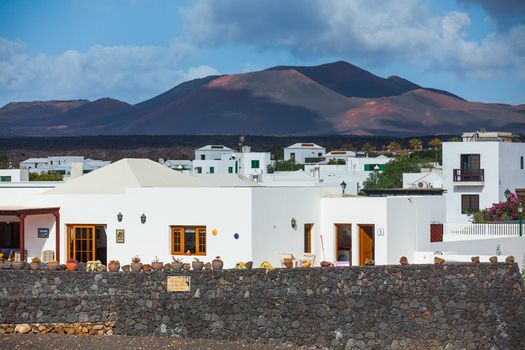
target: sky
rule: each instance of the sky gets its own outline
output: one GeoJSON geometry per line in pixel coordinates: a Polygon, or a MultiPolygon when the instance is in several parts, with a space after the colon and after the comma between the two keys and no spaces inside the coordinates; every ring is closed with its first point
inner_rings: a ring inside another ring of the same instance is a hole
{"type": "Polygon", "coordinates": [[[471,101],[525,104],[525,0],[442,0],[436,1],[414,0],[219,0],[178,0],[0,0],[0,106],[12,101],[115,98],[131,103],[137,103],[157,95],[185,81],[214,74],[229,74],[260,70],[279,65],[315,65],[341,60],[347,61],[382,77],[397,75],[423,86],[446,90],[471,101]]]}

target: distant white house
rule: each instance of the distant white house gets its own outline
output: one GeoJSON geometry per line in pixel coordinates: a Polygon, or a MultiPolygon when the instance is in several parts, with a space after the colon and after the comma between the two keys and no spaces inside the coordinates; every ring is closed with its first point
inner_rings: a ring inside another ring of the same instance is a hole
{"type": "Polygon", "coordinates": [[[463,133],[463,142],[443,142],[443,187],[446,191],[447,223],[463,223],[469,220],[468,213],[473,211],[490,207],[494,203],[505,201],[505,191],[517,192],[518,196],[525,197],[525,143],[512,143],[512,134],[501,132],[480,132],[476,133],[463,133]]]}
{"type": "Polygon", "coordinates": [[[315,163],[319,162],[326,152],[326,149],[323,147],[313,143],[297,143],[290,146],[284,148],[284,161],[293,160],[300,164],[315,163]]]}
{"type": "Polygon", "coordinates": [[[30,158],[21,162],[20,165],[20,169],[28,171],[30,173],[36,173],[40,174],[45,172],[62,174],[66,178],[82,175],[105,166],[111,163],[110,161],[95,160],[91,159],[86,159],[82,156],[52,156],[54,157],[42,158],[30,158]]]}
{"type": "Polygon", "coordinates": [[[196,150],[195,151],[195,160],[221,160],[224,155],[233,155],[234,150],[223,145],[207,145],[196,150]]]}
{"type": "Polygon", "coordinates": [[[0,182],[14,182],[27,181],[27,173],[25,173],[26,175],[24,179],[24,172],[19,169],[0,169],[0,182]]]}

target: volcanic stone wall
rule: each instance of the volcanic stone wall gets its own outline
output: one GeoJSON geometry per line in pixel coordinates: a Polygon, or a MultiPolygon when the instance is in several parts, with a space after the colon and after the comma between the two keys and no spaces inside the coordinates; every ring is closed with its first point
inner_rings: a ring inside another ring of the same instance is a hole
{"type": "Polygon", "coordinates": [[[113,333],[131,335],[160,335],[180,337],[222,339],[261,343],[305,345],[342,349],[365,348],[376,349],[449,348],[485,349],[494,346],[499,349],[525,349],[525,292],[517,264],[491,264],[383,266],[280,269],[266,273],[261,269],[216,271],[99,273],[54,271],[0,271],[0,324],[114,324],[113,333]],[[189,292],[167,292],[167,276],[190,276],[191,287],[189,292]]]}

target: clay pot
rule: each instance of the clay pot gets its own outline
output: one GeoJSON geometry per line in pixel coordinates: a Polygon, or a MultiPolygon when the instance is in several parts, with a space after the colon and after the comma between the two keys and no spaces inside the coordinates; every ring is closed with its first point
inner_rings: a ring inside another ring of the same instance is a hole
{"type": "Polygon", "coordinates": [[[217,256],[212,262],[212,268],[215,270],[220,270],[222,269],[224,264],[222,260],[221,260],[219,256],[217,256]]]}
{"type": "Polygon", "coordinates": [[[497,256],[491,256],[489,259],[490,262],[494,264],[498,262],[498,260],[497,256]]]}
{"type": "Polygon", "coordinates": [[[190,270],[191,266],[189,263],[183,263],[182,266],[183,270],[190,270]]]}
{"type": "Polygon", "coordinates": [[[245,265],[246,269],[250,270],[251,268],[252,270],[253,262],[251,261],[249,261],[245,263],[245,265]]]}
{"type": "Polygon", "coordinates": [[[208,262],[204,264],[204,269],[207,270],[211,270],[212,268],[212,264],[209,262],[208,262]]]}
{"type": "Polygon", "coordinates": [[[58,270],[60,266],[59,264],[55,262],[56,263],[49,263],[47,264],[48,270],[53,271],[58,270]]]}
{"type": "Polygon", "coordinates": [[[408,259],[404,256],[403,255],[400,259],[400,264],[403,265],[407,265],[409,264],[408,259]]]}
{"type": "Polygon", "coordinates": [[[435,257],[434,260],[434,264],[442,264],[446,261],[444,259],[437,257],[435,257]]]}
{"type": "Polygon", "coordinates": [[[130,265],[126,265],[122,266],[122,271],[125,272],[130,272],[130,265]]]}
{"type": "Polygon", "coordinates": [[[194,261],[193,260],[192,265],[193,270],[202,270],[204,266],[204,262],[200,261],[194,261]]]}
{"type": "Polygon", "coordinates": [[[375,261],[372,259],[367,258],[365,261],[365,265],[369,266],[373,266],[375,265],[375,261]]]}
{"type": "Polygon", "coordinates": [[[182,269],[183,265],[183,263],[179,261],[175,261],[171,263],[171,266],[172,270],[176,271],[180,271],[182,269]]]}
{"type": "Polygon", "coordinates": [[[475,256],[471,257],[471,260],[473,264],[477,264],[480,263],[480,257],[478,256],[475,256]]]}
{"type": "Polygon", "coordinates": [[[505,260],[505,263],[514,263],[515,261],[515,260],[514,256],[507,256],[505,260]]]}
{"type": "Polygon", "coordinates": [[[163,262],[152,262],[151,265],[154,271],[158,271],[162,270],[164,266],[163,262]]]}
{"type": "Polygon", "coordinates": [[[118,272],[120,269],[120,264],[108,264],[108,268],[109,272],[118,272]]]}
{"type": "Polygon", "coordinates": [[[283,261],[283,265],[287,268],[292,268],[293,266],[293,259],[288,258],[284,258],[283,261]]]}
{"type": "Polygon", "coordinates": [[[77,267],[77,262],[68,262],[67,261],[66,266],[67,271],[76,271],[77,267]]]}
{"type": "Polygon", "coordinates": [[[40,263],[30,263],[30,269],[34,271],[37,270],[41,269],[40,268],[40,263]]]}
{"type": "Polygon", "coordinates": [[[143,266],[143,264],[139,262],[140,263],[131,263],[130,265],[131,271],[136,272],[138,272],[142,270],[143,266]]]}
{"type": "Polygon", "coordinates": [[[328,267],[332,266],[332,263],[327,261],[322,261],[320,264],[321,267],[328,267]]]}
{"type": "Polygon", "coordinates": [[[14,270],[22,270],[23,268],[24,263],[21,261],[13,261],[11,264],[11,268],[14,270]]]}
{"type": "Polygon", "coordinates": [[[148,264],[144,264],[142,267],[143,271],[146,272],[150,272],[152,269],[152,265],[148,264]]]}

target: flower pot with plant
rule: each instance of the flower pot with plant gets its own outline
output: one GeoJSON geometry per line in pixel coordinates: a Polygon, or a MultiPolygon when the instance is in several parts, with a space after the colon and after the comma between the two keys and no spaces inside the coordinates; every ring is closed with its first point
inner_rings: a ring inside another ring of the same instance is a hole
{"type": "Polygon", "coordinates": [[[58,270],[59,266],[59,265],[57,261],[53,259],[54,260],[52,260],[47,263],[48,269],[48,270],[53,271],[58,270]]]}
{"type": "Polygon", "coordinates": [[[33,257],[30,264],[30,269],[34,271],[34,270],[38,270],[40,269],[41,259],[38,257],[33,257]]]}
{"type": "Polygon", "coordinates": [[[86,264],[86,271],[91,272],[102,272],[105,270],[104,266],[99,259],[94,261],[88,261],[86,264]]]}
{"type": "Polygon", "coordinates": [[[186,270],[190,270],[191,266],[191,264],[189,263],[183,263],[182,265],[182,269],[188,271],[186,270]]]}
{"type": "Polygon", "coordinates": [[[142,270],[143,265],[141,262],[141,260],[138,255],[131,259],[131,263],[130,265],[131,271],[136,272],[138,272],[142,270]]]}
{"type": "Polygon", "coordinates": [[[11,266],[12,269],[15,270],[22,270],[24,265],[24,262],[22,261],[12,261],[11,266]]]}
{"type": "Polygon", "coordinates": [[[120,269],[120,262],[117,260],[110,260],[110,261],[108,265],[108,270],[111,272],[118,272],[120,269]]]}
{"type": "Polygon", "coordinates": [[[192,268],[195,270],[202,270],[204,266],[204,262],[199,260],[198,258],[194,258],[194,260],[192,262],[192,268]]]}
{"type": "Polygon", "coordinates": [[[72,258],[68,258],[66,262],[66,267],[67,271],[76,271],[78,262],[77,260],[72,258]]]}
{"type": "Polygon", "coordinates": [[[172,270],[176,271],[180,271],[182,269],[183,265],[182,259],[181,258],[177,258],[173,256],[172,255],[173,262],[171,264],[172,270]]]}
{"type": "Polygon", "coordinates": [[[162,270],[164,265],[163,262],[159,261],[158,257],[156,256],[154,261],[151,264],[153,270],[156,271],[160,271],[162,270]]]}
{"type": "Polygon", "coordinates": [[[206,270],[210,270],[212,269],[212,265],[211,262],[206,262],[204,265],[204,269],[206,270]]]}
{"type": "Polygon", "coordinates": [[[224,264],[220,257],[221,256],[216,256],[216,257],[212,262],[212,268],[215,270],[221,270],[223,268],[223,264],[224,264]]]}

